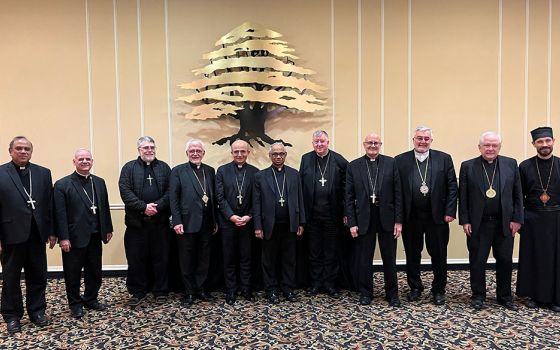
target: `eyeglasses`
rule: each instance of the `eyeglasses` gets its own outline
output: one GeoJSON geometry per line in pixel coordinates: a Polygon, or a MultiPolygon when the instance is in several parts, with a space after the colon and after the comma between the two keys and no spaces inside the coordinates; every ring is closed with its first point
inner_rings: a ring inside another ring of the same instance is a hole
{"type": "Polygon", "coordinates": [[[416,136],[418,137],[414,137],[414,141],[415,140],[419,142],[423,142],[421,141],[427,142],[431,140],[431,137],[427,136],[424,137],[420,136],[416,136]]]}
{"type": "Polygon", "coordinates": [[[270,154],[272,158],[273,157],[282,157],[286,156],[287,153],[285,152],[275,152],[270,154]]]}
{"type": "Polygon", "coordinates": [[[367,142],[363,142],[364,146],[372,146],[377,147],[382,145],[382,142],[378,142],[366,141],[367,142]]]}
{"type": "Polygon", "coordinates": [[[204,153],[204,150],[196,149],[195,149],[188,150],[188,153],[191,154],[200,154],[204,153]]]}
{"type": "Polygon", "coordinates": [[[156,146],[143,146],[138,148],[140,148],[140,149],[148,151],[146,150],[155,150],[156,148],[156,146]]]}

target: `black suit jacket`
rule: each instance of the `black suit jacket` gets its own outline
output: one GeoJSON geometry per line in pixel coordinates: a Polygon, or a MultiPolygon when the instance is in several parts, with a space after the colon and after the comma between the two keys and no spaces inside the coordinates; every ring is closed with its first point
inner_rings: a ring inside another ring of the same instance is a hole
{"type": "MultiPolygon", "coordinates": [[[[203,216],[204,204],[202,200],[203,191],[189,162],[174,166],[171,172],[169,186],[169,196],[172,219],[172,226],[182,224],[185,233],[195,233],[201,231],[203,226],[203,216]]],[[[214,194],[215,182],[215,169],[205,164],[200,164],[204,171],[207,183],[206,189],[209,200],[207,204],[210,212],[210,219],[213,225],[215,224],[215,207],[216,203],[214,194]]]]}
{"type": "MultiPolygon", "coordinates": [[[[358,226],[358,234],[363,235],[367,233],[371,216],[370,211],[371,199],[368,194],[371,192],[367,169],[367,163],[369,160],[365,155],[350,162],[347,168],[345,195],[346,216],[348,217],[348,227],[358,226]]],[[[395,223],[403,223],[402,193],[400,179],[397,167],[394,158],[380,154],[377,159],[379,172],[377,185],[379,189],[380,215],[382,230],[386,232],[393,232],[395,223]]]]}
{"type": "MultiPolygon", "coordinates": [[[[263,230],[265,239],[271,238],[275,222],[275,208],[277,199],[275,193],[275,185],[272,175],[272,166],[256,173],[253,191],[253,210],[254,226],[255,230],[263,230]]],[[[301,183],[298,171],[288,166],[284,165],[286,180],[286,190],[288,197],[288,203],[290,227],[290,232],[297,232],[299,226],[305,225],[305,213],[301,183]]]]}
{"type": "MultiPolygon", "coordinates": [[[[458,191],[456,174],[454,168],[451,156],[449,154],[431,149],[429,155],[429,160],[430,182],[428,185],[430,190],[430,199],[433,219],[436,224],[444,224],[444,216],[456,217],[458,191]]],[[[418,169],[413,149],[395,157],[401,180],[403,198],[404,220],[409,221],[412,209],[412,205],[413,191],[419,191],[419,188],[413,188],[413,176],[418,175],[418,169]]]]}
{"type": "MultiPolygon", "coordinates": [[[[328,180],[325,184],[327,186],[329,194],[329,200],[331,208],[331,216],[337,223],[342,223],[342,218],[344,214],[344,191],[346,179],[346,170],[348,162],[345,158],[335,151],[329,150],[330,157],[325,176],[328,180]]],[[[317,167],[316,151],[312,151],[302,155],[299,171],[302,183],[305,211],[307,220],[311,220],[314,202],[313,204],[315,186],[319,176],[319,171],[317,167]]]]}
{"type": "Polygon", "coordinates": [[[25,192],[24,188],[19,175],[13,163],[9,162],[0,166],[0,242],[4,244],[16,244],[26,242],[31,232],[32,217],[35,219],[41,239],[46,242],[50,235],[54,235],[53,231],[52,210],[52,179],[50,170],[41,166],[29,163],[29,168],[31,172],[32,190],[32,197],[36,202],[34,211],[27,202],[29,199],[25,192]]]}
{"type": "MultiPolygon", "coordinates": [[[[485,199],[485,192],[488,187],[482,166],[482,157],[480,156],[464,162],[461,165],[459,187],[460,192],[459,197],[459,225],[471,224],[473,234],[477,233],[481,223],[483,214],[485,199]]],[[[509,226],[511,221],[523,224],[524,219],[523,206],[523,198],[519,172],[516,160],[505,156],[498,156],[498,161],[499,171],[501,207],[503,231],[504,235],[512,235],[509,226]]]]}
{"type": "MultiPolygon", "coordinates": [[[[54,186],[55,227],[59,240],[70,240],[72,247],[77,248],[81,248],[86,247],[89,243],[93,232],[88,223],[88,216],[90,215],[92,203],[86,195],[77,174],[73,173],[57,181],[54,186]]],[[[95,204],[97,208],[101,238],[104,243],[107,243],[107,234],[113,232],[108,195],[105,181],[101,178],[92,174],[92,178],[95,192],[95,204]]]]}
{"type": "Polygon", "coordinates": [[[218,216],[218,220],[220,227],[231,224],[234,225],[228,219],[233,215],[252,215],[252,195],[254,179],[255,174],[259,171],[255,166],[248,164],[244,166],[246,172],[244,181],[238,181],[243,195],[241,208],[237,208],[238,202],[238,197],[239,193],[236,180],[237,166],[234,161],[221,166],[217,169],[216,178],[216,198],[220,212],[218,216]],[[244,184],[241,187],[241,182],[244,184]]]}

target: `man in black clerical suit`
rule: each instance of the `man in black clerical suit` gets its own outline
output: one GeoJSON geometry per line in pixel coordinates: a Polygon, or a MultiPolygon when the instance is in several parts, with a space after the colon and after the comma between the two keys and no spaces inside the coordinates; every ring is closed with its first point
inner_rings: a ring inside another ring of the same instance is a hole
{"type": "Polygon", "coordinates": [[[287,153],[282,143],[274,143],[269,150],[269,154],[272,164],[269,168],[259,171],[255,176],[253,195],[254,228],[256,237],[262,239],[262,257],[263,277],[267,299],[272,304],[279,303],[278,291],[281,289],[286,299],[292,303],[298,299],[293,290],[295,286],[296,252],[296,237],[303,234],[305,219],[305,213],[300,179],[297,170],[285,165],[285,161],[287,153]],[[280,257],[281,262],[279,270],[277,263],[280,257]],[[281,270],[281,279],[277,274],[281,270]]]}
{"type": "Polygon", "coordinates": [[[128,303],[129,307],[137,307],[144,299],[148,290],[148,281],[153,280],[152,290],[156,303],[161,304],[165,303],[168,290],[169,226],[170,211],[169,206],[169,183],[170,167],[164,162],[156,158],[156,147],[154,139],[148,136],[139,137],[137,142],[138,158],[127,162],[122,168],[119,181],[119,188],[121,197],[125,206],[125,221],[126,227],[124,241],[126,255],[128,264],[127,281],[128,292],[132,295],[128,303]]]}
{"type": "Polygon", "coordinates": [[[332,297],[337,295],[336,281],[339,270],[338,251],[339,236],[342,231],[344,211],[344,192],[346,169],[348,163],[346,159],[336,152],[329,149],[329,143],[328,134],[322,130],[313,132],[312,139],[313,151],[307,153],[302,156],[299,170],[302,184],[306,218],[306,230],[309,241],[309,254],[311,285],[307,292],[308,296],[315,295],[323,288],[332,297]]]}
{"type": "Polygon", "coordinates": [[[90,150],[80,149],[75,152],[73,161],[75,172],[57,181],[54,186],[55,229],[57,233],[62,253],[64,276],[67,297],[71,313],[74,318],[81,318],[84,314],[83,307],[91,310],[104,311],[107,305],[98,302],[98,294],[102,281],[102,242],[107,243],[111,240],[113,229],[106,185],[103,179],[90,173],[93,164],[93,160],[90,150]],[[84,296],[80,297],[80,291],[82,267],[84,271],[84,296]]]}
{"type": "Polygon", "coordinates": [[[211,236],[216,233],[218,227],[216,223],[215,208],[216,202],[214,197],[215,175],[215,169],[201,162],[205,154],[203,142],[197,139],[187,141],[186,151],[189,161],[174,167],[171,172],[169,187],[169,195],[172,218],[172,224],[177,237],[179,261],[185,292],[185,296],[181,303],[187,307],[192,305],[195,297],[205,301],[211,300],[212,296],[204,290],[203,285],[207,278],[209,266],[211,236]]]}
{"type": "Polygon", "coordinates": [[[476,310],[483,309],[486,296],[486,288],[485,269],[491,247],[496,261],[496,295],[498,303],[511,310],[517,310],[517,305],[513,302],[511,289],[512,271],[512,258],[514,239],[523,222],[523,208],[522,191],[518,167],[514,159],[499,155],[501,144],[501,138],[496,132],[486,132],[481,135],[478,146],[481,156],[465,161],[461,165],[459,181],[459,222],[467,236],[467,245],[469,253],[470,276],[472,295],[471,306],[476,310]]]}
{"type": "Polygon", "coordinates": [[[421,126],[416,128],[413,139],[414,149],[403,153],[395,157],[401,180],[403,197],[404,219],[402,236],[406,254],[406,263],[407,279],[410,290],[407,297],[410,302],[418,300],[424,287],[421,278],[420,270],[421,256],[425,238],[427,251],[431,257],[431,264],[434,277],[431,290],[434,304],[441,305],[445,303],[445,289],[447,281],[447,247],[449,239],[449,223],[455,219],[457,208],[457,180],[451,156],[446,153],[431,149],[432,137],[432,130],[427,127],[421,126]]]}
{"type": "Polygon", "coordinates": [[[21,331],[20,321],[24,312],[20,282],[22,268],[25,268],[26,294],[26,308],[31,321],[36,325],[42,327],[50,324],[45,314],[46,305],[45,294],[47,282],[47,261],[45,247],[45,242],[49,241],[51,249],[57,241],[53,233],[52,212],[52,179],[50,170],[30,162],[33,150],[33,145],[25,136],[17,136],[9,143],[9,154],[13,160],[0,166],[0,246],[3,282],[1,300],[1,313],[7,324],[7,330],[11,334],[21,331]]]}
{"type": "Polygon", "coordinates": [[[554,139],[552,128],[548,127],[540,127],[531,131],[533,142],[537,155],[522,162],[519,167],[522,187],[524,196],[525,218],[524,224],[520,232],[519,260],[516,292],[518,296],[528,298],[526,305],[530,308],[547,307],[556,312],[560,312],[560,158],[553,156],[554,139]]]}
{"type": "Polygon", "coordinates": [[[376,240],[376,236],[379,243],[383,265],[386,299],[390,306],[397,307],[401,306],[398,294],[398,286],[396,264],[396,256],[397,238],[401,235],[403,218],[401,185],[397,167],[394,158],[379,154],[382,142],[378,134],[372,133],[365,137],[363,144],[366,154],[350,162],[347,168],[345,195],[346,214],[352,237],[356,239],[356,262],[354,267],[355,283],[360,294],[359,304],[364,305],[370,305],[373,295],[373,269],[372,265],[376,240]]]}
{"type": "Polygon", "coordinates": [[[245,299],[249,301],[255,300],[251,290],[251,241],[253,237],[252,210],[252,195],[254,176],[258,172],[257,168],[247,163],[247,158],[250,152],[248,143],[242,140],[236,140],[231,145],[231,153],[233,157],[233,161],[218,168],[216,175],[216,198],[220,211],[218,220],[222,236],[222,246],[224,261],[224,272],[226,291],[226,304],[234,305],[239,290],[245,299]],[[238,273],[239,277],[239,284],[237,280],[238,273]],[[239,273],[236,267],[239,266],[239,273]]]}

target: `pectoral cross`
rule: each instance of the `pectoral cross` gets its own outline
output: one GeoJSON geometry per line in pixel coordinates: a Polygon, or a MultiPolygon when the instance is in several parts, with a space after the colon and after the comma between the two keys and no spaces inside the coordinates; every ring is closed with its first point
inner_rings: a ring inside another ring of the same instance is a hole
{"type": "Polygon", "coordinates": [[[93,203],[92,206],[90,208],[95,216],[96,212],[97,206],[96,207],[93,203]]]}
{"type": "Polygon", "coordinates": [[[322,177],[319,181],[320,183],[321,181],[321,186],[323,187],[325,186],[325,182],[327,182],[327,181],[326,179],[322,177]]]}
{"type": "Polygon", "coordinates": [[[374,205],[376,197],[375,193],[371,195],[370,198],[372,198],[372,202],[374,205]]]}
{"type": "Polygon", "coordinates": [[[243,197],[241,193],[240,192],[238,196],[235,197],[238,198],[239,203],[241,206],[243,197]]]}
{"type": "Polygon", "coordinates": [[[283,208],[283,206],[285,201],[282,196],[279,201],[279,202],[283,208]]]}
{"type": "Polygon", "coordinates": [[[35,210],[35,205],[33,204],[37,202],[34,200],[30,197],[29,196],[29,200],[26,202],[31,205],[32,209],[35,210]]]}
{"type": "Polygon", "coordinates": [[[149,177],[148,175],[147,180],[149,180],[149,183],[151,187],[152,185],[152,180],[155,179],[151,177],[151,174],[149,174],[149,177]]]}

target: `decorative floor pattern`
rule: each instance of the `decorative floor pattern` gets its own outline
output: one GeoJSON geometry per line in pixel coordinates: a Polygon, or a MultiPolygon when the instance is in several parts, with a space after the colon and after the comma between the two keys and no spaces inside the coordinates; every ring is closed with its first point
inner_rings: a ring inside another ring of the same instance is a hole
{"type": "MultiPolygon", "coordinates": [[[[45,328],[38,328],[31,324],[26,315],[22,321],[23,332],[11,336],[7,334],[5,324],[0,325],[0,349],[171,349],[413,349],[560,349],[560,314],[544,309],[529,309],[520,303],[518,312],[509,311],[496,304],[493,298],[495,287],[494,272],[488,273],[489,298],[486,309],[476,312],[470,308],[468,271],[450,271],[446,306],[436,306],[431,303],[429,293],[424,293],[420,302],[410,303],[406,301],[406,279],[404,273],[399,272],[400,294],[404,305],[400,308],[389,308],[381,295],[382,274],[376,273],[374,277],[376,292],[372,306],[357,306],[357,294],[345,290],[339,299],[333,299],[323,294],[310,298],[299,292],[299,302],[291,303],[282,301],[279,305],[268,305],[262,292],[258,294],[258,301],[250,303],[240,298],[233,307],[225,304],[222,293],[212,293],[217,298],[212,302],[196,302],[190,309],[180,307],[180,294],[170,294],[168,303],[160,306],[149,299],[139,308],[132,310],[125,305],[128,299],[124,278],[105,278],[100,299],[110,307],[105,313],[88,311],[82,320],[71,319],[66,303],[63,279],[49,279],[47,312],[52,324],[45,328]]],[[[424,283],[429,286],[430,273],[424,273],[424,283]]]]}

